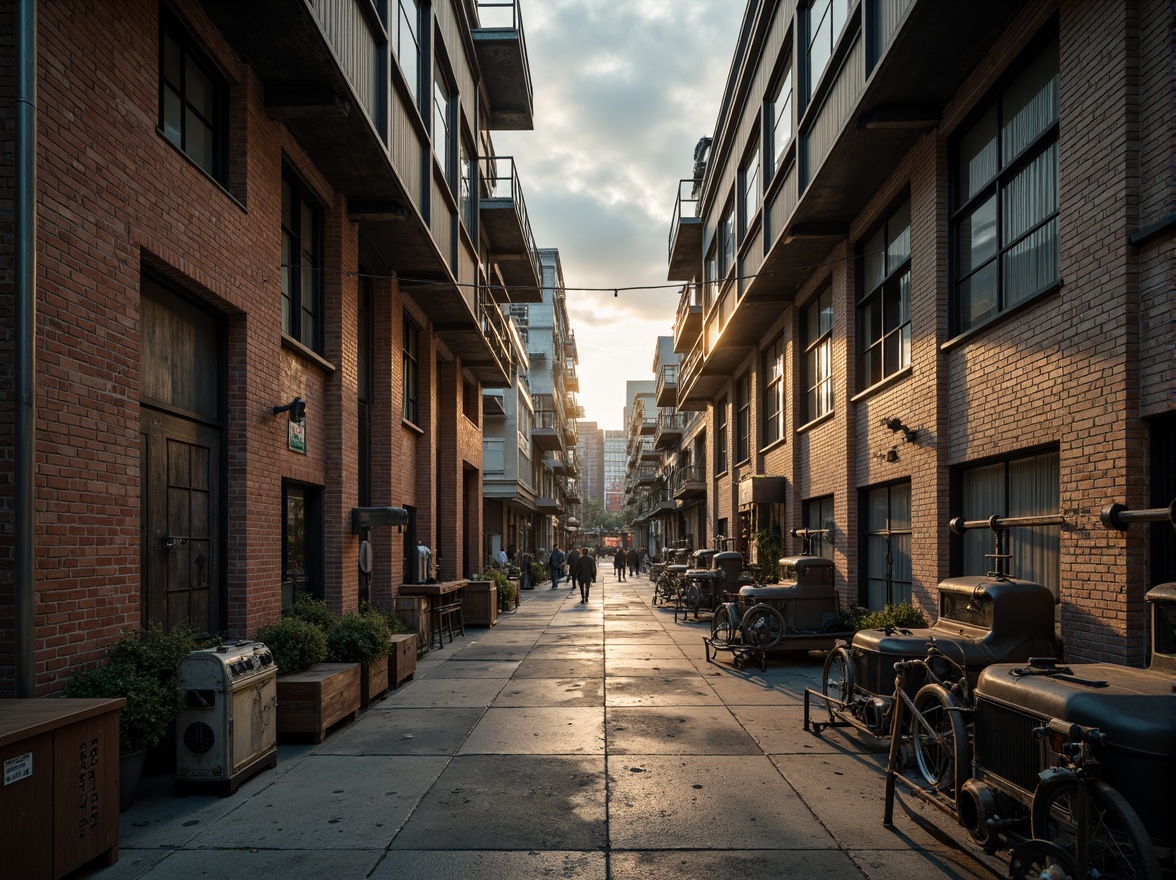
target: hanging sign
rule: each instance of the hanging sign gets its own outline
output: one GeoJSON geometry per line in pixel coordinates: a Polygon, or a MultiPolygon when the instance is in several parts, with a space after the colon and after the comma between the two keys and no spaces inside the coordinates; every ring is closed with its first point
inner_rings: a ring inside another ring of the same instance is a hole
{"type": "Polygon", "coordinates": [[[302,454],[306,454],[306,433],[305,418],[297,420],[292,419],[289,421],[288,436],[288,448],[292,451],[302,454]]]}

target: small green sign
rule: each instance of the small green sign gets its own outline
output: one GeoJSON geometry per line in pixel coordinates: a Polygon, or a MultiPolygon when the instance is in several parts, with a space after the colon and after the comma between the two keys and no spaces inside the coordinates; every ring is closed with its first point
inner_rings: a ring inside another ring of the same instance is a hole
{"type": "Polygon", "coordinates": [[[305,419],[296,420],[292,419],[289,421],[288,436],[288,448],[292,451],[302,454],[306,454],[306,432],[305,419]]]}

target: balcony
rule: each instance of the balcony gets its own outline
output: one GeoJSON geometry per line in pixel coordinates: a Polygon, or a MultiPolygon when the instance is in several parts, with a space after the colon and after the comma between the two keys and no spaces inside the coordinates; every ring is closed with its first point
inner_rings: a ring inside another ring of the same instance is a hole
{"type": "Polygon", "coordinates": [[[490,246],[490,260],[498,265],[511,302],[520,303],[542,303],[541,275],[535,243],[514,159],[509,156],[479,157],[482,193],[479,203],[479,220],[490,246]]]}
{"type": "Polygon", "coordinates": [[[504,416],[506,412],[504,400],[504,390],[501,388],[484,388],[482,398],[482,408],[484,416],[504,416]]]}
{"type": "Polygon", "coordinates": [[[669,268],[667,279],[673,281],[689,281],[698,275],[702,261],[703,221],[698,215],[699,203],[693,179],[679,180],[679,185],[669,237],[669,268]]]}
{"type": "Polygon", "coordinates": [[[578,442],[578,428],[575,419],[570,419],[564,422],[563,435],[564,443],[566,447],[571,448],[576,446],[578,442]]]}
{"type": "Polygon", "coordinates": [[[565,356],[577,363],[579,362],[577,345],[574,331],[568,331],[563,342],[565,356]]]}
{"type": "Polygon", "coordinates": [[[692,466],[680,469],[675,473],[673,485],[673,497],[678,500],[686,500],[706,497],[706,485],[705,468],[701,466],[692,466]]]}
{"type": "Polygon", "coordinates": [[[565,497],[569,505],[573,506],[577,506],[581,504],[582,500],[579,490],[574,480],[569,480],[565,492],[565,497]]]}
{"type": "Polygon", "coordinates": [[[676,401],[677,375],[678,363],[663,364],[659,371],[656,387],[655,400],[656,405],[660,407],[671,407],[675,405],[676,401]]]}
{"type": "Polygon", "coordinates": [[[654,435],[653,444],[656,449],[662,450],[672,448],[680,441],[686,425],[687,417],[684,413],[676,412],[674,413],[664,413],[659,416],[657,428],[654,435]]]}
{"type": "Polygon", "coordinates": [[[655,432],[657,424],[657,420],[656,416],[650,415],[644,415],[643,410],[638,427],[641,435],[651,436],[655,432]]]}
{"type": "Polygon", "coordinates": [[[644,437],[639,448],[639,461],[643,463],[650,462],[655,463],[660,460],[661,455],[660,451],[656,449],[652,440],[644,437]]]}
{"type": "Polygon", "coordinates": [[[548,452],[557,451],[562,448],[561,431],[558,426],[558,416],[554,411],[550,410],[537,409],[534,413],[534,424],[532,430],[532,442],[538,450],[548,452]]]}
{"type": "Polygon", "coordinates": [[[656,469],[652,467],[643,467],[637,472],[636,479],[636,485],[640,487],[650,487],[656,484],[657,480],[656,475],[656,469]]]}
{"type": "Polygon", "coordinates": [[[545,495],[536,495],[534,502],[536,509],[539,513],[558,516],[564,514],[564,508],[558,499],[545,495]]]}
{"type": "Polygon", "coordinates": [[[437,325],[438,332],[453,349],[461,353],[464,363],[485,388],[507,388],[512,384],[514,361],[512,338],[509,323],[486,289],[478,289],[475,301],[477,322],[449,322],[437,325]]]}
{"type": "Polygon", "coordinates": [[[681,354],[688,353],[700,336],[702,325],[702,285],[695,282],[684,286],[681,292],[674,323],[674,352],[681,354]]]}
{"type": "Polygon", "coordinates": [[[485,2],[477,0],[478,24],[471,30],[479,65],[490,102],[489,125],[491,130],[533,130],[533,92],[521,13],[517,0],[506,0],[502,2],[485,2]]]}
{"type": "Polygon", "coordinates": [[[569,392],[579,392],[580,388],[575,361],[569,358],[565,360],[563,378],[565,390],[569,392]]]}

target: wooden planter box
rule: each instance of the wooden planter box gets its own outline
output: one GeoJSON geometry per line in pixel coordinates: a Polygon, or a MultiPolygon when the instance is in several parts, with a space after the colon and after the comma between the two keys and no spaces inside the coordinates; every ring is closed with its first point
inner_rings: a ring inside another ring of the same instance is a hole
{"type": "Polygon", "coordinates": [[[494,581],[486,580],[471,580],[464,589],[463,612],[465,625],[477,627],[491,627],[496,623],[498,612],[498,605],[497,588],[494,581]]]}
{"type": "Polygon", "coordinates": [[[389,687],[389,658],[385,657],[368,664],[361,665],[361,708],[366,707],[371,703],[387,694],[389,687]]]}
{"type": "Polygon", "coordinates": [[[417,636],[416,649],[419,656],[428,652],[432,643],[432,623],[429,611],[429,598],[424,596],[398,596],[395,600],[395,613],[405,621],[411,632],[415,632],[417,636]]]}
{"type": "Polygon", "coordinates": [[[417,654],[417,636],[413,633],[392,635],[392,650],[388,660],[388,673],[389,681],[392,687],[398,687],[404,681],[412,678],[415,673],[417,654]]]}
{"type": "Polygon", "coordinates": [[[342,664],[320,663],[306,671],[277,676],[277,734],[310,734],[314,743],[320,743],[329,729],[342,722],[356,719],[358,715],[361,697],[361,664],[342,664]]]}

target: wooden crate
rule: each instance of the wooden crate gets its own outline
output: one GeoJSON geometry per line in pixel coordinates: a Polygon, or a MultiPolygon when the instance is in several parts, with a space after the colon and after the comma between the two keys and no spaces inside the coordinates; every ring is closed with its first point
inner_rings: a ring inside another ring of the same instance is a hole
{"type": "Polygon", "coordinates": [[[343,664],[321,663],[306,671],[277,676],[277,734],[310,734],[314,743],[320,743],[329,729],[342,722],[355,719],[358,715],[361,698],[361,664],[343,664]]]}
{"type": "Polygon", "coordinates": [[[430,601],[428,597],[422,596],[398,596],[395,600],[395,613],[405,621],[411,632],[415,632],[417,636],[416,649],[419,656],[428,652],[432,644],[432,619],[429,613],[430,601]]]}
{"type": "Polygon", "coordinates": [[[384,657],[369,664],[362,664],[361,669],[361,707],[366,707],[372,702],[386,695],[389,689],[389,657],[384,657]]]}
{"type": "Polygon", "coordinates": [[[404,681],[412,678],[415,673],[417,653],[417,636],[413,633],[392,635],[392,651],[389,657],[389,680],[392,687],[398,687],[404,681]]]}
{"type": "Polygon", "coordinates": [[[471,580],[464,589],[463,612],[465,625],[477,627],[491,627],[496,623],[498,612],[497,586],[493,581],[471,580]]]}

